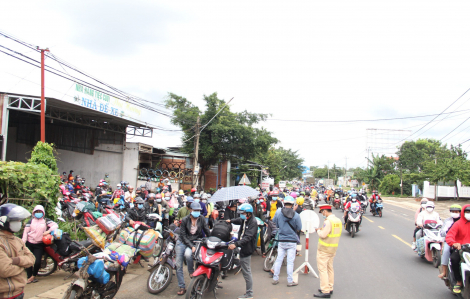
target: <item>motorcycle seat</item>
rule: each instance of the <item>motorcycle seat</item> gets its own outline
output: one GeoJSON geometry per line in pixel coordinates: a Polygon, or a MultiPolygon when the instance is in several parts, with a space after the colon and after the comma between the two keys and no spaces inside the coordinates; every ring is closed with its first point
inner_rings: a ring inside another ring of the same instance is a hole
{"type": "Polygon", "coordinates": [[[92,241],[87,239],[88,240],[79,241],[78,243],[83,246],[86,247],[90,246],[92,243],[92,241]]]}

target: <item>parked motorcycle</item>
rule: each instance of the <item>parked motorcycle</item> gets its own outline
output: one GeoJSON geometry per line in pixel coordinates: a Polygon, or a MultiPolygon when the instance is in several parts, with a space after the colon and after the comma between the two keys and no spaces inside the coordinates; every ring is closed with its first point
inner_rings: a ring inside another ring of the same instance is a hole
{"type": "Polygon", "coordinates": [[[341,199],[338,197],[340,196],[336,197],[336,195],[338,195],[337,193],[335,196],[334,203],[335,210],[336,209],[338,210],[340,208],[341,204],[341,199]]]}
{"type": "Polygon", "coordinates": [[[439,267],[441,259],[441,250],[443,247],[443,243],[446,239],[440,235],[440,228],[443,226],[438,224],[435,220],[425,220],[422,230],[424,236],[417,241],[417,251],[419,256],[424,259],[424,257],[427,261],[432,262],[435,268],[439,267]]]}
{"type": "Polygon", "coordinates": [[[361,221],[361,210],[360,206],[357,202],[356,204],[352,204],[348,212],[348,218],[346,223],[345,228],[350,234],[353,239],[355,235],[359,230],[359,226],[361,221]]]}
{"type": "MultiPolygon", "coordinates": [[[[57,245],[53,244],[44,246],[44,252],[41,261],[41,268],[39,269],[38,276],[47,276],[53,273],[58,269],[63,270],[72,274],[79,270],[78,269],[77,262],[79,258],[84,256],[81,247],[85,247],[89,251],[93,253],[99,252],[101,250],[93,244],[91,240],[87,240],[78,242],[79,246],[74,245],[77,242],[73,242],[70,246],[72,252],[68,255],[63,255],[59,254],[57,245]]],[[[61,238],[67,238],[66,233],[65,232],[61,238]]]]}
{"type": "Polygon", "coordinates": [[[178,235],[171,230],[165,229],[165,231],[169,236],[166,242],[166,247],[160,257],[154,259],[154,263],[148,271],[151,273],[147,281],[147,288],[149,292],[153,294],[157,294],[163,291],[168,287],[171,282],[173,274],[173,269],[177,270],[176,269],[176,243],[178,239],[178,235]]]}
{"type": "Polygon", "coordinates": [[[370,210],[372,210],[372,215],[374,216],[379,215],[377,216],[382,217],[383,203],[382,199],[378,198],[376,202],[374,207],[370,210]]]}
{"type": "Polygon", "coordinates": [[[263,270],[267,272],[270,272],[273,267],[278,255],[278,236],[277,231],[274,231],[270,241],[267,243],[266,248],[266,257],[264,260],[263,266],[263,270]]]}
{"type": "Polygon", "coordinates": [[[234,239],[229,242],[225,242],[218,238],[213,236],[212,236],[199,243],[194,256],[197,267],[192,276],[185,299],[202,298],[204,293],[214,292],[214,297],[216,297],[216,292],[219,287],[219,281],[222,277],[222,271],[230,267],[234,260],[233,251],[228,249],[229,244],[233,243],[234,239]]]}
{"type": "Polygon", "coordinates": [[[80,247],[82,251],[88,258],[88,259],[79,271],[79,275],[78,279],[74,280],[67,289],[62,299],[76,299],[85,298],[102,299],[109,299],[114,298],[120,287],[122,282],[122,279],[126,272],[126,267],[109,268],[106,270],[110,275],[109,281],[105,284],[100,283],[91,277],[88,273],[89,266],[95,262],[97,258],[90,253],[86,248],[77,243],[76,244],[80,247]]]}

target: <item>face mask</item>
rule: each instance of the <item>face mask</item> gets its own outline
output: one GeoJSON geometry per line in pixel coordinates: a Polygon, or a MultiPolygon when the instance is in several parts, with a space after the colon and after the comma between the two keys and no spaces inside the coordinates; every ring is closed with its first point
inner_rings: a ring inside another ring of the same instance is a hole
{"type": "Polygon", "coordinates": [[[277,200],[277,197],[272,197],[273,202],[274,201],[277,200]]]}
{"type": "Polygon", "coordinates": [[[152,200],[149,200],[150,205],[151,204],[155,203],[154,202],[153,198],[152,200]]]}
{"type": "Polygon", "coordinates": [[[326,215],[322,215],[322,216],[325,220],[327,218],[326,215]]]}
{"type": "Polygon", "coordinates": [[[169,201],[170,199],[170,197],[165,197],[165,200],[169,201]]]}
{"type": "Polygon", "coordinates": [[[121,187],[117,187],[118,190],[122,188],[121,187]]]}
{"type": "Polygon", "coordinates": [[[38,219],[42,218],[43,217],[43,213],[37,212],[39,213],[34,213],[34,216],[38,219]]]}
{"type": "Polygon", "coordinates": [[[201,199],[196,199],[193,201],[198,203],[200,200],[201,199]]]}
{"type": "Polygon", "coordinates": [[[198,211],[195,211],[191,212],[191,214],[194,218],[198,218],[200,216],[200,212],[198,211]]]}
{"type": "Polygon", "coordinates": [[[17,232],[21,230],[22,225],[21,221],[10,221],[10,225],[9,226],[11,231],[13,232],[17,232]]]}
{"type": "Polygon", "coordinates": [[[143,204],[139,204],[137,205],[139,209],[142,209],[143,208],[143,204]]]}
{"type": "Polygon", "coordinates": [[[202,200],[203,203],[206,203],[208,201],[206,200],[202,200]]]}
{"type": "Polygon", "coordinates": [[[261,198],[260,202],[264,202],[263,198],[262,200],[261,198]]]}
{"type": "Polygon", "coordinates": [[[470,214],[469,213],[465,213],[465,216],[466,220],[470,221],[470,214]]]}
{"type": "Polygon", "coordinates": [[[460,217],[460,213],[452,212],[451,215],[451,217],[455,219],[460,217]]]}
{"type": "Polygon", "coordinates": [[[432,213],[434,209],[429,207],[427,208],[426,209],[428,213],[432,213]]]}
{"type": "Polygon", "coordinates": [[[258,200],[257,199],[256,204],[259,204],[261,202],[258,200]]]}
{"type": "Polygon", "coordinates": [[[246,220],[246,214],[240,214],[240,218],[243,220],[246,220]]]}

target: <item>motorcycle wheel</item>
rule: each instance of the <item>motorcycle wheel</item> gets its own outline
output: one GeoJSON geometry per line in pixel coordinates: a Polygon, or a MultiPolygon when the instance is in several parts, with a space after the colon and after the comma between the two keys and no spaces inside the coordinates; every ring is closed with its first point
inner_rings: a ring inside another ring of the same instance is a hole
{"type": "Polygon", "coordinates": [[[270,272],[277,258],[278,253],[277,248],[273,248],[267,255],[264,261],[263,266],[263,270],[267,272],[270,272]]]}
{"type": "Polygon", "coordinates": [[[163,291],[168,287],[171,282],[173,273],[171,266],[167,262],[166,264],[157,266],[155,270],[150,274],[147,283],[147,288],[149,293],[153,294],[157,294],[163,291]]]}
{"type": "MultiPolygon", "coordinates": [[[[206,291],[202,289],[204,283],[207,279],[205,276],[201,275],[192,278],[187,291],[185,299],[202,299],[203,297],[203,293],[206,291]]],[[[208,283],[206,283],[206,288],[208,285],[208,283]]]]}
{"type": "Polygon", "coordinates": [[[41,277],[47,276],[53,273],[57,270],[57,263],[52,257],[47,254],[44,254],[42,257],[41,264],[41,268],[39,269],[38,276],[43,276],[41,277]],[[44,268],[43,266],[44,264],[44,268]]]}
{"type": "Polygon", "coordinates": [[[157,241],[154,246],[153,254],[154,258],[155,258],[159,257],[162,252],[163,248],[163,238],[157,238],[157,241]]]}
{"type": "Polygon", "coordinates": [[[382,212],[381,208],[378,212],[380,218],[381,216],[382,218],[382,212]]]}
{"type": "Polygon", "coordinates": [[[350,230],[351,234],[351,237],[354,238],[355,234],[356,228],[355,224],[351,224],[350,230]]]}
{"type": "Polygon", "coordinates": [[[432,250],[432,258],[433,258],[432,262],[434,267],[437,268],[440,266],[441,262],[441,256],[440,251],[439,251],[434,248],[432,250]]]}

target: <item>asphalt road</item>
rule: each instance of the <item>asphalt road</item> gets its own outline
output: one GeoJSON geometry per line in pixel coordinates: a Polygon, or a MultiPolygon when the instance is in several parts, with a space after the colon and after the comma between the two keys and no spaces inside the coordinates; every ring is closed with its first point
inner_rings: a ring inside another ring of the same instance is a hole
{"type": "MultiPolygon", "coordinates": [[[[353,239],[344,229],[340,242],[338,251],[334,262],[335,274],[334,298],[379,298],[383,299],[408,298],[431,298],[448,299],[455,298],[441,280],[437,278],[438,270],[425,260],[418,257],[410,247],[414,221],[414,212],[409,210],[385,203],[383,218],[373,217],[369,212],[365,214],[360,232],[353,239]]],[[[254,282],[254,298],[290,299],[313,298],[320,284],[319,280],[311,274],[299,276],[299,285],[295,287],[287,287],[287,278],[285,266],[281,269],[280,284],[273,286],[267,273],[262,270],[263,259],[255,253],[252,259],[252,270],[254,282]]],[[[152,295],[147,292],[146,285],[148,274],[145,273],[123,285],[116,297],[120,299],[129,298],[183,298],[176,295],[178,289],[177,280],[175,274],[169,288],[159,295],[152,295]]],[[[223,289],[218,291],[217,298],[236,298],[245,292],[244,277],[240,274],[235,276],[231,275],[223,281],[223,289]]],[[[309,261],[318,274],[315,261],[318,235],[311,233],[310,244],[309,261]]],[[[295,263],[295,269],[305,260],[305,254],[301,257],[297,257],[295,263]]],[[[333,212],[341,218],[341,210],[333,212]]],[[[189,283],[189,277],[186,275],[186,287],[189,283]]],[[[206,298],[214,298],[212,294],[207,294],[206,298]]]]}

